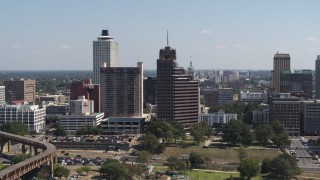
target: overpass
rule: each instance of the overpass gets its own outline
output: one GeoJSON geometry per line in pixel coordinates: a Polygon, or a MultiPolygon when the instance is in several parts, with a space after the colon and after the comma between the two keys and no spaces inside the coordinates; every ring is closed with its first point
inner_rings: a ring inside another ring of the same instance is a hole
{"type": "Polygon", "coordinates": [[[11,141],[23,144],[22,145],[22,152],[26,152],[25,145],[29,145],[30,149],[30,154],[33,149],[35,155],[30,158],[26,159],[26,160],[16,164],[14,164],[0,171],[0,180],[13,180],[20,179],[24,175],[33,170],[37,168],[41,168],[43,166],[47,166],[49,169],[49,176],[52,177],[53,171],[53,166],[56,162],[56,157],[57,155],[55,146],[49,143],[43,141],[39,141],[35,139],[21,136],[0,131],[1,147],[1,152],[6,148],[10,149],[10,145],[11,141]],[[40,153],[39,148],[41,151],[40,153]]]}

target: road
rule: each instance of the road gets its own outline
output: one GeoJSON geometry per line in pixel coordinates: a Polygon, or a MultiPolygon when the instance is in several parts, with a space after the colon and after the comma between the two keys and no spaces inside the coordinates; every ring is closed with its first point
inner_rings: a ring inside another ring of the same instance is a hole
{"type": "Polygon", "coordinates": [[[292,139],[291,142],[291,146],[294,151],[295,149],[296,155],[296,157],[299,157],[298,166],[305,172],[320,173],[320,164],[314,164],[318,161],[316,160],[314,160],[305,147],[298,139],[292,139]]]}

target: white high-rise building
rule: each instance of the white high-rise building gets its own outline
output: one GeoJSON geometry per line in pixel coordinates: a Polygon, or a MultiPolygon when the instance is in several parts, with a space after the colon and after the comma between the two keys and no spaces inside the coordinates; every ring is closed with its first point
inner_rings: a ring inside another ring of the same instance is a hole
{"type": "Polygon", "coordinates": [[[118,61],[118,42],[113,41],[113,37],[109,36],[108,30],[102,30],[102,33],[100,37],[98,37],[96,41],[93,41],[93,70],[94,74],[93,83],[96,84],[100,84],[100,67],[105,64],[106,64],[107,67],[117,67],[118,61]]]}
{"type": "Polygon", "coordinates": [[[0,86],[0,104],[4,104],[5,102],[5,86],[0,86]]]}

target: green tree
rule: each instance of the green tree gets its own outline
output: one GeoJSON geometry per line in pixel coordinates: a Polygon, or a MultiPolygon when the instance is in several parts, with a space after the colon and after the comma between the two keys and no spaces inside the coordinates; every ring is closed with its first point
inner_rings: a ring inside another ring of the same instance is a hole
{"type": "Polygon", "coordinates": [[[188,168],[187,167],[186,163],[180,160],[175,156],[172,156],[167,159],[169,169],[171,170],[184,171],[188,168]]]}
{"type": "Polygon", "coordinates": [[[67,134],[65,130],[65,128],[66,127],[62,126],[59,125],[53,133],[55,136],[66,136],[67,134]]]}
{"type": "Polygon", "coordinates": [[[241,179],[242,178],[248,177],[246,178],[249,180],[253,177],[259,174],[260,169],[258,161],[254,159],[250,158],[243,158],[240,163],[240,165],[237,170],[240,172],[241,179]]]}
{"type": "Polygon", "coordinates": [[[193,136],[195,140],[198,144],[199,146],[200,142],[204,141],[204,137],[206,133],[207,133],[209,128],[208,127],[205,123],[195,123],[197,124],[193,124],[190,130],[192,136],[193,136]]]}
{"type": "Polygon", "coordinates": [[[199,168],[201,164],[205,163],[204,162],[204,161],[201,155],[194,152],[191,152],[189,155],[190,167],[193,168],[199,168]]]}
{"type": "Polygon", "coordinates": [[[86,173],[88,177],[90,170],[91,172],[91,167],[87,166],[82,166],[84,167],[81,167],[84,172],[86,172],[86,173]]]}
{"type": "Polygon", "coordinates": [[[272,138],[273,144],[279,147],[283,145],[286,145],[290,144],[289,137],[287,132],[283,132],[279,134],[274,134],[272,138]]]}
{"type": "Polygon", "coordinates": [[[90,124],[86,124],[84,125],[79,129],[76,131],[77,136],[78,135],[98,135],[99,133],[99,129],[96,127],[90,124]]]}
{"type": "Polygon", "coordinates": [[[258,109],[258,107],[259,109],[258,104],[254,103],[248,103],[243,110],[243,121],[247,124],[252,125],[253,117],[253,111],[258,109]]]}
{"type": "Polygon", "coordinates": [[[106,163],[105,163],[100,167],[99,172],[101,175],[105,176],[106,179],[115,180],[125,180],[129,174],[129,169],[123,164],[122,164],[118,161],[106,161],[106,163]]]}
{"type": "Polygon", "coordinates": [[[142,139],[142,143],[141,143],[144,148],[144,149],[153,154],[155,153],[155,152],[159,147],[159,141],[157,137],[152,134],[148,134],[144,135],[142,139]]]}
{"type": "Polygon", "coordinates": [[[60,180],[62,176],[63,177],[67,178],[69,176],[70,172],[70,171],[69,169],[62,166],[58,164],[56,164],[53,169],[53,174],[55,177],[59,177],[60,180]]]}
{"type": "Polygon", "coordinates": [[[275,134],[280,134],[284,132],[285,131],[284,127],[281,123],[281,122],[277,120],[273,120],[275,121],[272,121],[271,125],[273,129],[275,134]]]}
{"type": "Polygon", "coordinates": [[[229,142],[235,145],[239,143],[241,143],[245,145],[251,145],[254,139],[254,135],[250,128],[250,126],[242,122],[244,121],[240,120],[231,120],[229,123],[225,124],[224,125],[222,129],[223,135],[223,140],[227,142],[229,142]]]}
{"type": "Polygon", "coordinates": [[[76,170],[76,173],[82,174],[80,173],[84,172],[83,168],[81,167],[77,168],[76,168],[75,172],[76,170]]]}
{"type": "Polygon", "coordinates": [[[143,151],[139,151],[138,156],[136,160],[138,163],[147,164],[149,162],[150,154],[149,152],[142,150],[143,151]]]}
{"type": "Polygon", "coordinates": [[[271,167],[270,169],[272,160],[269,158],[265,158],[262,163],[261,166],[261,173],[263,173],[263,174],[271,172],[271,167]]]}
{"type": "Polygon", "coordinates": [[[11,157],[11,162],[14,164],[21,162],[31,157],[31,154],[20,153],[22,154],[18,154],[11,157]]]}
{"type": "Polygon", "coordinates": [[[273,159],[272,160],[269,164],[269,167],[268,172],[270,172],[270,174],[271,178],[278,179],[289,179],[294,176],[299,174],[302,172],[300,168],[297,166],[297,162],[295,160],[291,155],[287,154],[284,153],[273,159]]]}
{"type": "Polygon", "coordinates": [[[241,145],[238,150],[238,157],[240,161],[245,158],[248,158],[248,154],[244,147],[241,145]]]}
{"type": "Polygon", "coordinates": [[[5,132],[14,134],[23,136],[29,134],[28,127],[26,125],[19,121],[11,121],[13,122],[8,122],[4,123],[0,126],[0,130],[5,132]]]}
{"type": "Polygon", "coordinates": [[[269,139],[270,141],[271,139],[274,135],[275,134],[273,129],[272,126],[265,124],[261,124],[263,125],[259,125],[256,129],[255,134],[256,132],[256,137],[257,141],[259,141],[265,145],[269,143],[269,139]]]}

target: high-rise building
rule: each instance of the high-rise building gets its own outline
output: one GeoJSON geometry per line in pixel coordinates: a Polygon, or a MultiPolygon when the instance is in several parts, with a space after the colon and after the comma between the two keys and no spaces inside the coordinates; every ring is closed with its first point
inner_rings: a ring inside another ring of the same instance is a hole
{"type": "Polygon", "coordinates": [[[195,73],[194,68],[192,64],[192,61],[190,61],[190,64],[187,70],[187,72],[190,76],[191,75],[193,81],[195,78],[195,73]]]}
{"type": "Polygon", "coordinates": [[[157,61],[157,120],[170,120],[177,121],[181,123],[186,126],[189,126],[193,124],[198,122],[199,102],[199,82],[192,79],[191,75],[187,74],[183,68],[179,68],[176,59],[176,50],[170,47],[167,42],[167,47],[160,49],[159,58],[157,61]]]}
{"type": "Polygon", "coordinates": [[[219,106],[219,96],[218,89],[205,89],[203,90],[204,100],[204,104],[206,107],[210,107],[219,106]]]}
{"type": "Polygon", "coordinates": [[[5,102],[5,86],[0,86],[0,104],[4,104],[5,102]]]}
{"type": "Polygon", "coordinates": [[[101,111],[105,113],[105,117],[126,117],[137,116],[141,117],[143,113],[143,62],[138,62],[136,67],[101,67],[100,87],[101,89],[101,111]]]}
{"type": "Polygon", "coordinates": [[[105,63],[107,67],[117,67],[118,61],[118,43],[112,39],[114,38],[110,36],[108,30],[102,30],[102,32],[101,36],[97,38],[97,41],[93,41],[93,69],[94,77],[93,81],[95,85],[100,83],[100,67],[105,63]]]}
{"type": "Polygon", "coordinates": [[[276,120],[280,121],[290,136],[293,136],[300,135],[300,116],[301,102],[300,98],[294,97],[289,95],[286,97],[276,97],[272,98],[270,103],[269,114],[270,120],[271,122],[275,120],[276,120]]]}
{"type": "Polygon", "coordinates": [[[218,100],[219,106],[228,105],[232,105],[233,101],[233,89],[231,88],[219,88],[218,91],[218,100]]]}
{"type": "Polygon", "coordinates": [[[93,113],[94,111],[93,109],[94,105],[94,101],[92,100],[85,99],[85,96],[78,96],[80,97],[76,100],[70,100],[70,114],[73,115],[88,115],[93,113]]]}
{"type": "Polygon", "coordinates": [[[31,102],[35,102],[35,97],[36,85],[35,80],[29,80],[31,79],[26,80],[22,79],[14,79],[16,80],[11,79],[13,80],[8,80],[4,81],[5,89],[5,94],[6,102],[10,104],[11,103],[15,101],[25,101],[29,103],[31,102]]]}
{"type": "Polygon", "coordinates": [[[302,109],[303,119],[301,125],[302,123],[302,127],[301,129],[303,134],[306,135],[316,135],[320,133],[320,100],[306,100],[308,101],[303,101],[302,105],[302,109]]]}
{"type": "Polygon", "coordinates": [[[281,54],[277,52],[274,56],[273,66],[272,77],[271,87],[273,92],[277,92],[277,93],[281,92],[280,89],[280,78],[281,72],[286,70],[290,70],[290,55],[288,54],[281,54]]]}
{"type": "Polygon", "coordinates": [[[290,70],[288,71],[282,71],[280,77],[280,92],[285,93],[294,93],[301,92],[305,98],[310,99],[312,98],[312,86],[313,88],[312,81],[313,81],[312,70],[290,70]]]}
{"type": "Polygon", "coordinates": [[[320,99],[320,55],[318,55],[316,60],[315,63],[315,98],[320,99]]]}
{"type": "Polygon", "coordinates": [[[144,80],[144,88],[143,92],[144,98],[144,107],[146,107],[146,104],[150,104],[155,105],[156,103],[156,87],[157,77],[145,77],[144,80]]]}
{"type": "Polygon", "coordinates": [[[70,87],[70,100],[77,100],[79,96],[85,96],[85,99],[92,100],[94,101],[94,112],[100,112],[100,85],[98,84],[93,84],[92,80],[90,79],[84,79],[86,80],[77,81],[73,81],[70,87]]]}

